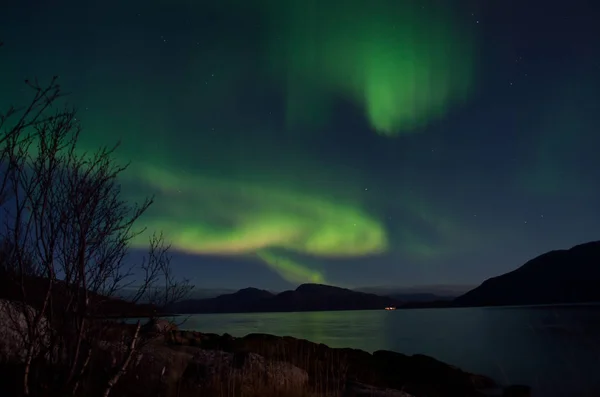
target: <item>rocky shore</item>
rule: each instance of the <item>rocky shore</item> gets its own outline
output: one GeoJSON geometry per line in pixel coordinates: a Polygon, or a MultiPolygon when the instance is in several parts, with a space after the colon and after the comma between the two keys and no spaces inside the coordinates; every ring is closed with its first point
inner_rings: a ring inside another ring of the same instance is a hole
{"type": "MultiPolygon", "coordinates": [[[[92,354],[81,380],[86,379],[80,394],[90,396],[103,388],[119,368],[119,380],[111,389],[110,396],[145,397],[190,397],[194,396],[241,397],[368,397],[482,397],[487,396],[530,397],[530,388],[525,386],[511,386],[502,390],[493,380],[485,376],[473,374],[424,355],[407,355],[383,350],[372,353],[350,348],[335,348],[301,339],[263,334],[251,334],[238,338],[226,334],[220,335],[180,330],[165,320],[154,321],[142,327],[106,320],[95,320],[104,331],[86,347],[92,354]],[[125,367],[118,366],[124,362],[129,364],[125,367]]],[[[25,320],[13,302],[0,301],[0,363],[5,374],[15,373],[2,379],[0,388],[11,388],[22,379],[24,358],[23,347],[28,334],[25,320]]],[[[60,351],[50,350],[39,357],[37,386],[52,384],[56,375],[62,372],[52,364],[52,357],[61,357],[60,351]]],[[[40,322],[41,332],[53,332],[46,322],[40,322]]],[[[42,338],[40,348],[48,349],[46,338],[42,338]]]]}
{"type": "Polygon", "coordinates": [[[317,396],[456,397],[476,397],[493,395],[504,396],[530,396],[529,387],[514,386],[501,390],[493,380],[484,376],[469,373],[425,355],[410,356],[390,351],[377,351],[371,354],[361,350],[344,348],[334,348],[300,339],[262,334],[251,334],[237,339],[227,334],[221,335],[171,329],[166,331],[155,323],[154,330],[156,337],[144,347],[127,373],[120,386],[129,390],[121,390],[131,396],[163,395],[168,396],[203,395],[231,396],[235,395],[252,396],[317,396]]]}

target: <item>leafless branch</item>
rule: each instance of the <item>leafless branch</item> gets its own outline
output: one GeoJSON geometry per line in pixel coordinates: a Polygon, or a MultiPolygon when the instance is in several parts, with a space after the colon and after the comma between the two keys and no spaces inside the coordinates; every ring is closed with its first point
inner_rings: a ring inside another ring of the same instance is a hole
{"type": "Polygon", "coordinates": [[[128,349],[127,355],[119,367],[117,372],[111,377],[101,397],[108,397],[110,393],[113,388],[117,383],[122,375],[124,374],[128,367],[132,357],[136,350],[136,345],[140,332],[141,324],[138,320],[135,331],[128,349]]]}
{"type": "MultiPolygon", "coordinates": [[[[190,290],[188,281],[177,281],[172,273],[168,246],[160,233],[150,237],[148,255],[142,263],[132,264],[126,260],[131,241],[145,231],[136,228],[136,222],[153,203],[151,197],[136,205],[122,200],[118,177],[128,166],[116,164],[114,153],[118,146],[101,148],[91,153],[82,153],[77,146],[81,130],[74,108],[58,108],[58,101],[63,95],[55,78],[44,88],[36,81],[26,83],[34,91],[30,105],[20,108],[12,107],[0,116],[0,205],[3,212],[0,234],[0,269],[15,287],[14,300],[22,303],[26,326],[23,390],[25,395],[32,395],[32,365],[40,356],[62,374],[63,384],[53,386],[66,396],[84,392],[83,380],[100,342],[106,339],[108,325],[103,319],[108,315],[131,315],[141,307],[135,303],[144,302],[157,310],[145,313],[149,317],[156,316],[171,303],[184,297],[190,290]],[[117,299],[119,291],[134,283],[140,287],[129,302],[117,299]]],[[[139,321],[126,356],[108,383],[103,396],[108,396],[138,348],[143,345],[139,321]]]]}

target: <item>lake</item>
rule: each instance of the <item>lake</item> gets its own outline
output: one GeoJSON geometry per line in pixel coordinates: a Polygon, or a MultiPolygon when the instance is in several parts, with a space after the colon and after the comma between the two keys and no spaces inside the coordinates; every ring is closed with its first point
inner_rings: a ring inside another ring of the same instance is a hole
{"type": "Polygon", "coordinates": [[[243,336],[249,333],[264,333],[301,338],[335,347],[349,347],[362,349],[371,352],[382,349],[409,354],[426,354],[468,371],[488,375],[501,384],[525,383],[533,387],[535,396],[553,397],[564,396],[600,396],[600,305],[581,306],[527,307],[437,309],[285,313],[219,314],[203,314],[190,316],[180,328],[196,331],[243,336]]]}

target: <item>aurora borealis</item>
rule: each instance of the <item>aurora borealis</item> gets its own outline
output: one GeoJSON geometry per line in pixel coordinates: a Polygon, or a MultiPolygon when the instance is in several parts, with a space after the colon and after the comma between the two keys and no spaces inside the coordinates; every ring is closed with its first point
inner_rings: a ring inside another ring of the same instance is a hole
{"type": "Polygon", "coordinates": [[[292,121],[305,122],[332,104],[314,98],[325,98],[332,92],[353,101],[362,108],[372,128],[378,133],[389,135],[411,132],[433,118],[442,115],[453,102],[460,102],[468,92],[473,75],[473,40],[465,29],[452,18],[451,10],[440,2],[431,2],[428,7],[409,2],[379,1],[367,4],[359,0],[345,1],[335,0],[324,3],[316,0],[294,0],[286,2],[268,1],[273,28],[269,35],[271,45],[269,55],[273,62],[274,75],[282,73],[287,95],[287,118],[292,121]]]}
{"type": "MultiPolygon", "coordinates": [[[[0,105],[26,100],[23,78],[59,76],[83,122],[82,151],[120,141],[119,160],[132,163],[123,180],[123,194],[134,200],[154,193],[156,201],[141,222],[151,230],[162,230],[173,245],[175,268],[200,286],[273,288],[306,282],[323,282],[344,286],[444,284],[469,284],[511,269],[538,253],[599,238],[600,158],[595,152],[600,142],[597,64],[600,55],[591,38],[591,20],[581,4],[545,6],[544,17],[533,21],[537,8],[511,1],[486,5],[471,1],[409,1],[223,0],[214,2],[172,1],[64,1],[64,7],[34,5],[30,0],[13,5],[0,15],[0,39],[6,43],[0,51],[0,105]],[[562,16],[573,15],[567,24],[562,16]]],[[[147,241],[140,237],[134,247],[141,250],[147,241]]]]}

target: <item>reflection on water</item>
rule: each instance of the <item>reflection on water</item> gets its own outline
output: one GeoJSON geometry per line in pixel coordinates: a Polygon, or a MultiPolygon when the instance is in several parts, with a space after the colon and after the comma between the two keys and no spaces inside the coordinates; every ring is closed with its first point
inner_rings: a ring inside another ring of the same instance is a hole
{"type": "Polygon", "coordinates": [[[204,332],[224,333],[226,332],[234,336],[243,336],[250,333],[266,333],[284,336],[291,336],[325,344],[332,347],[354,347],[369,351],[381,350],[381,341],[386,339],[386,328],[377,326],[381,323],[382,316],[380,311],[365,311],[339,312],[330,312],[274,313],[192,315],[181,328],[197,330],[204,332]]]}
{"type": "Polygon", "coordinates": [[[192,315],[181,328],[240,336],[255,332],[302,338],[334,347],[351,347],[371,351],[385,349],[410,354],[420,353],[429,355],[469,371],[489,375],[501,383],[525,383],[534,386],[534,396],[600,396],[600,306],[505,308],[428,309],[422,310],[274,313],[192,315]]]}

